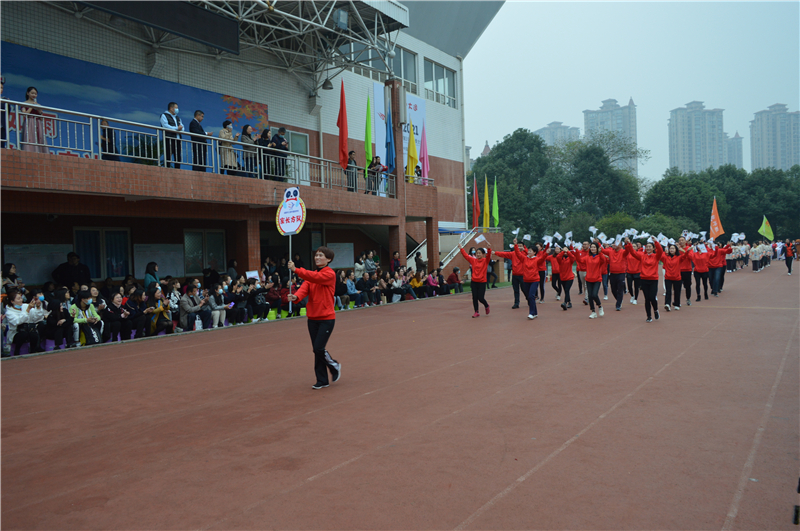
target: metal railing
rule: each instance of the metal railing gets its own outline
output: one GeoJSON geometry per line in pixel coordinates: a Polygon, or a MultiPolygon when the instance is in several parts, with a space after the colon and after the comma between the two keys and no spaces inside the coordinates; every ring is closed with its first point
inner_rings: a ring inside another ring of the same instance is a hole
{"type": "Polygon", "coordinates": [[[410,260],[411,262],[415,258],[415,254],[427,245],[427,239],[425,239],[415,248],[408,254],[407,258],[407,262],[408,264],[410,260]]]}
{"type": "Polygon", "coordinates": [[[435,182],[433,178],[413,175],[406,175],[406,182],[417,185],[426,186],[435,186],[435,182]]]}
{"type": "Polygon", "coordinates": [[[368,171],[361,167],[351,166],[346,169],[342,168],[339,162],[270,147],[268,142],[257,137],[251,142],[243,142],[234,138],[196,134],[183,131],[177,132],[167,128],[73,111],[6,100],[2,100],[2,119],[3,133],[0,147],[28,151],[175,168],[182,168],[248,178],[264,179],[392,198],[396,197],[395,175],[368,171]]]}

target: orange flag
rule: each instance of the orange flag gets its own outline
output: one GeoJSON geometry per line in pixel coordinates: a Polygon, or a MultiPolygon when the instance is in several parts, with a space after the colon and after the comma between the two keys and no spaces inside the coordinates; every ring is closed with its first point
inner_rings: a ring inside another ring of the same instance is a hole
{"type": "Polygon", "coordinates": [[[720,235],[724,234],[725,232],[721,224],[717,208],[716,198],[714,197],[710,223],[710,237],[716,239],[720,235]]]}

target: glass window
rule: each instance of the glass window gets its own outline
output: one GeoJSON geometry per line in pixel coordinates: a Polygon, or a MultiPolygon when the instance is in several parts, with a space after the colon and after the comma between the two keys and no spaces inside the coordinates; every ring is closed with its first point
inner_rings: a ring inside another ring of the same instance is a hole
{"type": "Polygon", "coordinates": [[[184,266],[186,275],[193,275],[201,274],[203,267],[203,231],[187,231],[184,232],[184,258],[185,262],[184,266]]]}
{"type": "Polygon", "coordinates": [[[446,82],[447,90],[446,95],[452,98],[456,98],[455,74],[455,72],[451,70],[446,70],[446,82]]]}
{"type": "Polygon", "coordinates": [[[445,90],[444,81],[445,81],[444,74],[444,68],[438,65],[434,65],[435,81],[436,83],[435,88],[436,92],[441,94],[445,94],[445,90]]]}
{"type": "Polygon", "coordinates": [[[105,254],[106,268],[105,277],[122,278],[130,274],[129,268],[130,262],[129,252],[128,230],[105,230],[105,254]]]}
{"type": "Polygon", "coordinates": [[[205,262],[206,266],[213,268],[220,272],[226,270],[225,253],[225,235],[223,231],[208,231],[206,234],[206,239],[205,262]]]}
{"type": "Polygon", "coordinates": [[[288,131],[290,152],[306,155],[308,155],[308,135],[303,133],[289,132],[288,131]]]}
{"type": "Polygon", "coordinates": [[[75,230],[75,251],[80,257],[81,262],[89,268],[91,278],[96,279],[102,278],[101,263],[102,262],[101,233],[100,229],[91,229],[89,230],[75,230]]]}
{"type": "Polygon", "coordinates": [[[402,55],[400,49],[396,49],[396,53],[395,57],[391,61],[392,69],[394,75],[403,78],[402,67],[402,55]]]}
{"type": "Polygon", "coordinates": [[[433,91],[434,89],[434,73],[433,64],[429,61],[425,60],[424,65],[425,85],[425,89],[433,91]]]}
{"type": "Polygon", "coordinates": [[[416,64],[416,55],[409,52],[405,50],[402,50],[403,64],[403,79],[416,84],[417,82],[416,73],[417,75],[416,64]]]}

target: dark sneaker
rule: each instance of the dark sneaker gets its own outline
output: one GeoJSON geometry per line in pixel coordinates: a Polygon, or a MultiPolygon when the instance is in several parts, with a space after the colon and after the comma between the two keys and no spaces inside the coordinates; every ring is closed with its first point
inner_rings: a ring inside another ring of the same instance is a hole
{"type": "Polygon", "coordinates": [[[648,317],[646,320],[647,323],[651,323],[653,321],[652,318],[648,317]]]}
{"type": "Polygon", "coordinates": [[[660,319],[660,315],[658,311],[656,310],[654,313],[655,320],[659,320],[660,319]]]}
{"type": "Polygon", "coordinates": [[[512,306],[511,309],[518,309],[519,307],[520,306],[516,304],[512,306]]]}
{"type": "Polygon", "coordinates": [[[315,383],[312,387],[312,389],[317,390],[328,387],[330,385],[328,384],[315,383]]]}
{"type": "Polygon", "coordinates": [[[567,311],[567,307],[566,303],[562,303],[561,306],[564,311],[567,311]]]}
{"type": "Polygon", "coordinates": [[[337,363],[337,368],[330,367],[330,369],[332,377],[332,382],[336,382],[340,379],[341,373],[341,364],[337,363]]]}
{"type": "Polygon", "coordinates": [[[570,301],[568,304],[567,302],[567,308],[572,308],[572,305],[570,301]]]}

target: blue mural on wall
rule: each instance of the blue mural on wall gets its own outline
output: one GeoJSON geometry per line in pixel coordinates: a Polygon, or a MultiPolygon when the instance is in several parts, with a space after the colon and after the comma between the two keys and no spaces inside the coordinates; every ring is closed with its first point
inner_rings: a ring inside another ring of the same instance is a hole
{"type": "MultiPolygon", "coordinates": [[[[171,100],[178,103],[184,131],[188,131],[195,110],[202,110],[206,116],[202,124],[205,130],[217,136],[224,120],[231,120],[235,133],[245,125],[251,125],[259,132],[269,127],[268,109],[266,104],[254,102],[97,64],[66,57],[3,41],[0,56],[5,83],[3,98],[23,103],[27,87],[34,86],[38,91],[38,104],[45,106],[156,126],[160,126],[160,117],[171,100]]],[[[11,139],[13,143],[15,124],[11,123],[11,139]]],[[[52,130],[45,134],[51,139],[52,130]]],[[[61,141],[58,146],[66,146],[61,141]]],[[[123,148],[118,153],[126,153],[123,148]]]]}

